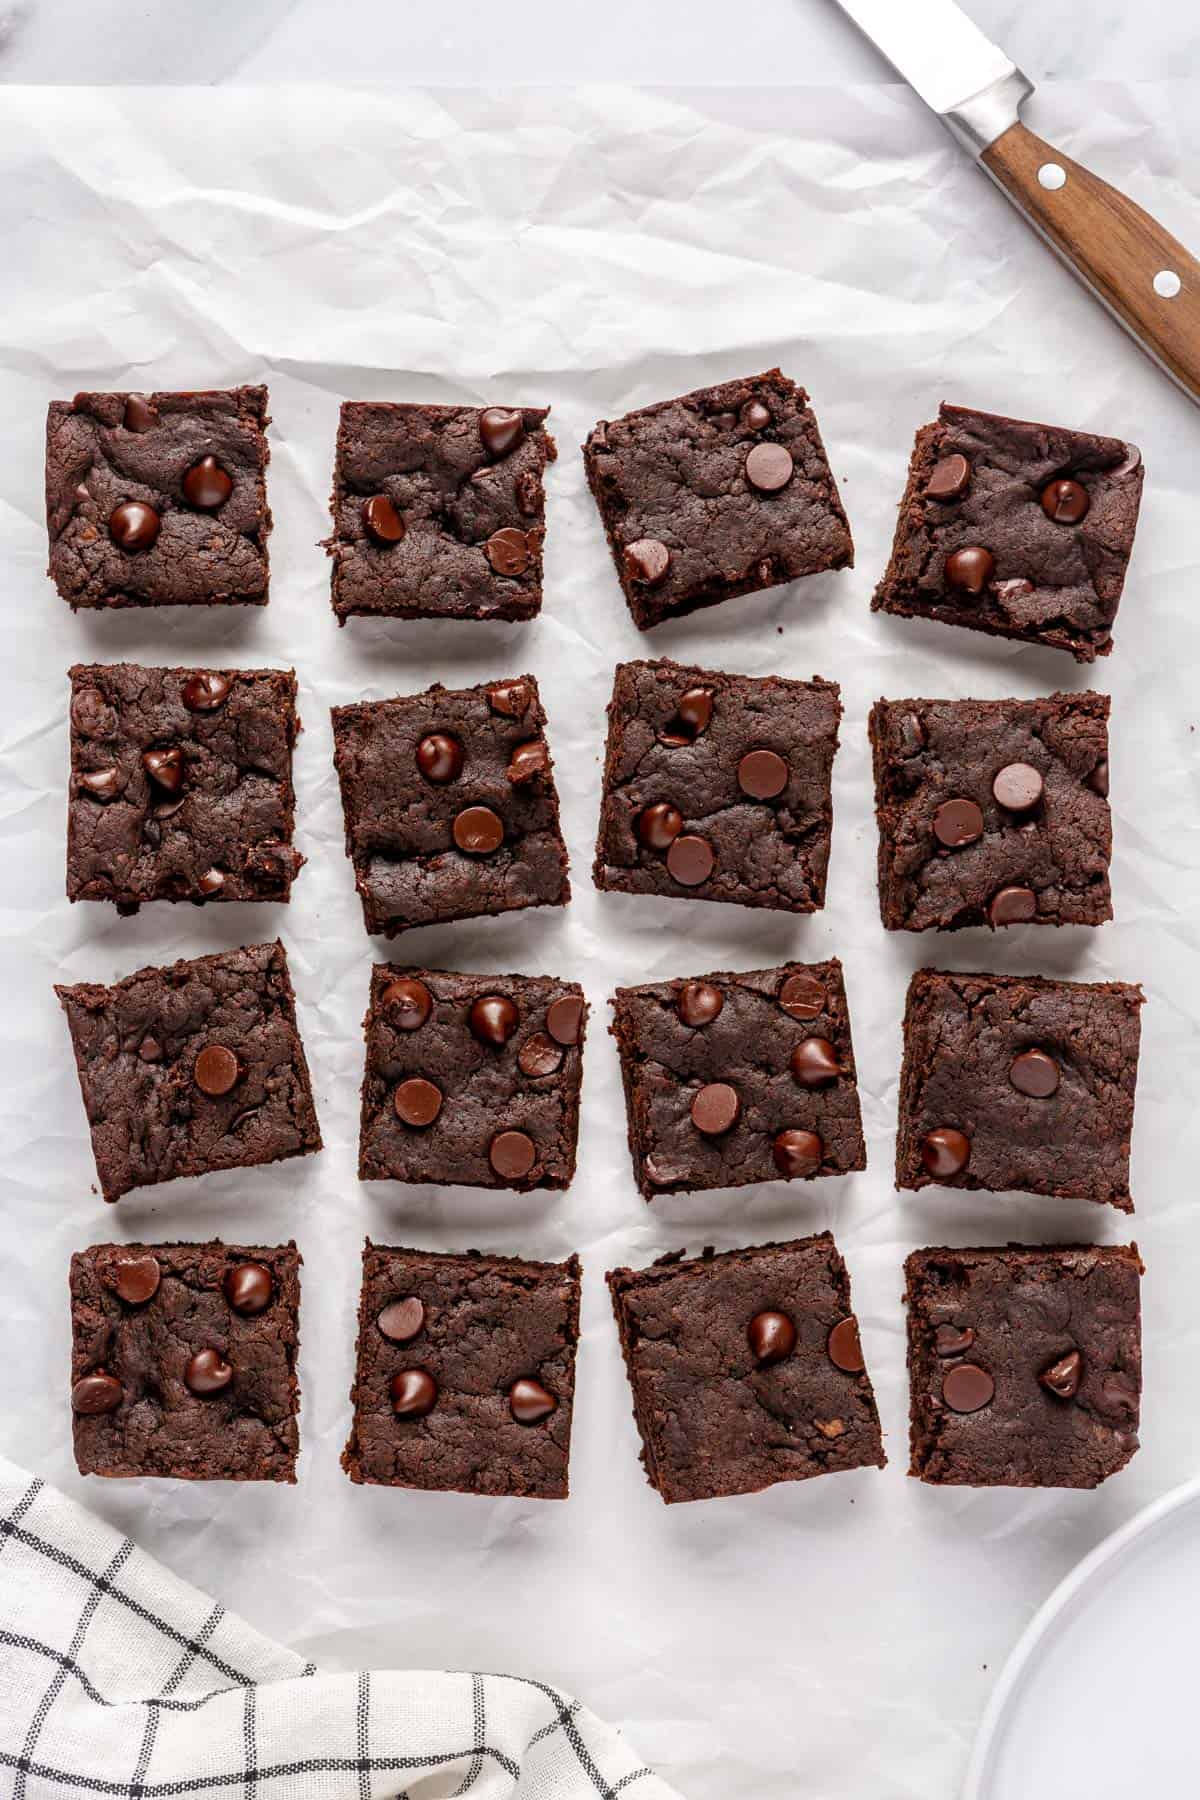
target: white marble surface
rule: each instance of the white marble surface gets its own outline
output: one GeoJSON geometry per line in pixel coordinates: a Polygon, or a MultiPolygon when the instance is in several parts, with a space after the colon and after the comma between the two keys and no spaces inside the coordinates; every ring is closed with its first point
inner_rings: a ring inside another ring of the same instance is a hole
{"type": "MultiPolygon", "coordinates": [[[[735,8],[723,0],[400,0],[185,0],[0,0],[0,79],[25,82],[122,83],[328,80],[452,84],[605,81],[663,84],[813,82],[830,85],[892,78],[830,0],[752,0],[735,8]]],[[[967,11],[1035,79],[1158,80],[1200,76],[1200,10],[1192,0],[967,0],[967,11]]]]}

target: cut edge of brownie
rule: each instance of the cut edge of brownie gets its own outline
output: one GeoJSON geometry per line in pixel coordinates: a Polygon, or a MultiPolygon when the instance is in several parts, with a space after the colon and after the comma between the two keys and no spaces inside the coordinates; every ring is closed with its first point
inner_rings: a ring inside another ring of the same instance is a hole
{"type": "MultiPolygon", "coordinates": [[[[987,1262],[1003,1259],[1012,1267],[1026,1268],[1064,1256],[1082,1256],[1127,1267],[1138,1280],[1136,1322],[1139,1339],[1141,1319],[1140,1280],[1146,1271],[1135,1240],[1126,1245],[1104,1245],[1073,1243],[1033,1246],[1015,1242],[989,1246],[931,1246],[912,1251],[905,1259],[905,1303],[907,1328],[907,1365],[910,1389],[909,1443],[910,1455],[909,1477],[933,1486],[966,1485],[937,1479],[927,1472],[937,1443],[937,1434],[920,1400],[919,1380],[938,1362],[923,1348],[919,1335],[930,1310],[927,1274],[930,1265],[941,1262],[962,1268],[977,1259],[987,1262]]],[[[1125,1455],[1092,1486],[1127,1467],[1140,1446],[1135,1439],[1125,1455]]],[[[1053,1485],[1029,1480],[1001,1485],[1032,1488],[1053,1485]]]]}
{"type": "MultiPolygon", "coordinates": [[[[267,1481],[294,1486],[300,1449],[298,1424],[301,1393],[297,1369],[299,1353],[299,1313],[303,1259],[294,1239],[288,1239],[279,1244],[233,1245],[221,1239],[169,1241],[151,1244],[140,1241],[94,1244],[72,1254],[69,1272],[69,1294],[72,1318],[72,1383],[91,1370],[76,1368],[75,1320],[77,1272],[85,1267],[95,1267],[103,1252],[118,1252],[124,1257],[157,1256],[164,1252],[183,1251],[211,1252],[232,1260],[262,1262],[283,1285],[278,1298],[292,1324],[292,1335],[275,1333],[284,1350],[287,1374],[288,1428],[282,1432],[276,1427],[273,1434],[284,1454],[278,1470],[254,1474],[209,1473],[196,1470],[149,1471],[129,1468],[85,1468],[74,1448],[76,1464],[81,1476],[93,1475],[102,1479],[150,1479],[267,1481]]],[[[73,1449],[78,1438],[76,1414],[72,1413],[73,1449]]]]}
{"type": "MultiPolygon", "coordinates": [[[[830,1280],[844,1316],[854,1317],[849,1270],[830,1231],[825,1230],[801,1239],[775,1241],[718,1252],[708,1245],[698,1256],[689,1258],[683,1249],[663,1254],[641,1270],[625,1266],[608,1271],[605,1278],[614,1312],[641,1447],[640,1456],[648,1483],[667,1504],[679,1504],[692,1499],[732,1497],[723,1491],[709,1496],[669,1495],[664,1491],[654,1449],[654,1424],[643,1402],[636,1373],[635,1354],[640,1339],[628,1317],[624,1301],[628,1292],[650,1286],[696,1267],[753,1263],[765,1256],[783,1252],[823,1251],[830,1280]]],[[[866,1458],[851,1467],[884,1468],[887,1464],[877,1403],[869,1373],[864,1366],[860,1376],[865,1385],[864,1397],[878,1441],[878,1456],[874,1460],[866,1458]]],[[[740,1493],[761,1492],[779,1483],[777,1479],[740,1493]]],[[[814,1470],[800,1480],[828,1472],[849,1472],[814,1470]]]]}
{"type": "MultiPolygon", "coordinates": [[[[636,626],[644,631],[724,601],[805,578],[803,574],[785,575],[763,582],[755,574],[727,583],[714,579],[665,611],[649,604],[641,588],[630,580],[624,567],[624,546],[617,534],[618,512],[603,493],[595,463],[594,438],[608,421],[600,421],[588,434],[582,449],[587,481],[599,513],[620,586],[636,626]]],[[[828,477],[824,499],[845,537],[845,551],[832,560],[815,567],[804,574],[826,573],[854,566],[854,547],[851,529],[807,390],[787,377],[777,365],[755,376],[737,377],[631,410],[614,423],[653,414],[672,406],[708,400],[723,389],[769,385],[804,416],[814,449],[824,462],[828,477]]]]}
{"type": "Polygon", "coordinates": [[[560,1491],[496,1496],[479,1495],[476,1490],[459,1486],[420,1489],[410,1487],[409,1491],[465,1493],[477,1497],[502,1497],[560,1499],[569,1498],[569,1461],[574,1422],[575,1380],[580,1331],[582,1264],[576,1252],[557,1263],[471,1249],[463,1252],[435,1251],[375,1243],[369,1236],[364,1241],[353,1376],[350,1390],[351,1428],[339,1461],[345,1473],[356,1486],[406,1486],[410,1484],[380,1482],[363,1472],[358,1437],[359,1395],[363,1338],[375,1323],[368,1304],[368,1273],[371,1256],[397,1257],[438,1266],[474,1264],[480,1269],[491,1268],[515,1280],[525,1279],[533,1286],[552,1276],[565,1278],[570,1288],[570,1300],[565,1325],[565,1344],[570,1375],[570,1409],[560,1491]]]}
{"type": "MultiPolygon", "coordinates": [[[[1136,1052],[1140,1047],[1140,1009],[1146,1002],[1141,984],[1116,981],[1083,982],[1033,975],[1006,975],[975,971],[942,970],[926,967],[914,971],[908,986],[902,1031],[903,1054],[898,1103],[895,1169],[895,1185],[898,1190],[916,1191],[932,1185],[981,1192],[1007,1191],[987,1188],[967,1170],[950,1177],[931,1176],[923,1169],[912,1126],[915,1096],[923,1075],[910,1051],[910,1027],[915,1023],[921,1003],[931,991],[949,982],[979,982],[994,988],[1024,987],[1041,992],[1066,989],[1084,993],[1098,990],[1132,1009],[1136,1052]]],[[[1011,1191],[1041,1194],[1048,1198],[1084,1199],[1091,1204],[1110,1204],[1126,1214],[1135,1211],[1128,1185],[1124,1191],[1106,1196],[1071,1194],[1052,1187],[1043,1190],[1022,1188],[1011,1191]]],[[[1130,1100],[1130,1125],[1131,1133],[1136,1099],[1136,1062],[1135,1085],[1130,1100]]]]}

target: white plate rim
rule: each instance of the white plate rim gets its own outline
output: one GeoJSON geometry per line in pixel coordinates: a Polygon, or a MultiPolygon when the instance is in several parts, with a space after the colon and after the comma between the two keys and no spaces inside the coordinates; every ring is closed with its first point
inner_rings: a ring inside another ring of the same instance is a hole
{"type": "Polygon", "coordinates": [[[961,1800],[988,1800],[987,1784],[995,1768],[991,1758],[1007,1715],[1032,1660],[1057,1620],[1101,1572],[1175,1513],[1200,1499],[1200,1477],[1196,1477],[1152,1501],[1095,1547],[1065,1576],[1032,1618],[1008,1658],[993,1691],[977,1734],[961,1800]]]}

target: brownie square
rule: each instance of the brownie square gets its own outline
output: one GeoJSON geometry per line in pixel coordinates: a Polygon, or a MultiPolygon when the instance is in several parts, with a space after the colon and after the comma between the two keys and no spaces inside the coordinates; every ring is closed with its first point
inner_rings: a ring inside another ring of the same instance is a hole
{"type": "Polygon", "coordinates": [[[609,729],[594,877],[597,886],[606,890],[718,901],[807,914],[824,906],[832,824],[831,773],[842,710],[838,685],[816,678],[807,683],[774,676],[756,678],[686,667],[666,661],[619,664],[608,712],[609,729]]]}
{"type": "Polygon", "coordinates": [[[89,983],[55,987],[68,1021],[99,1181],[106,1201],[114,1202],[132,1188],[228,1168],[255,1166],[322,1149],[284,948],[276,941],[141,970],[110,987],[89,983]]]}
{"type": "Polygon", "coordinates": [[[163,605],[266,604],[269,572],[267,539],[272,524],[265,491],[267,388],[249,385],[232,390],[171,393],[78,393],[72,401],[51,402],[47,419],[46,506],[50,548],[49,575],[73,609],[163,605]]]}
{"type": "Polygon", "coordinates": [[[852,536],[806,392],[774,369],[757,376],[726,382],[596,424],[583,449],[587,478],[601,515],[621,585],[635,623],[642,629],[733,597],[853,564],[852,536]]]}
{"type": "Polygon", "coordinates": [[[612,1032],[618,1043],[626,1100],[629,1140],[638,1188],[648,1201],[661,1193],[746,1185],[769,1180],[835,1175],[865,1168],[866,1158],[847,1005],[840,961],[809,965],[790,963],[772,969],[653,983],[616,991],[612,1032]]]}
{"type": "Polygon", "coordinates": [[[300,1257],[293,1242],[268,1248],[212,1244],[102,1244],[73,1255],[71,1265],[73,1449],[80,1473],[114,1477],[170,1477],[179,1479],[296,1481],[298,1389],[296,1377],[300,1257]]]}
{"type": "Polygon", "coordinates": [[[1097,925],[1112,917],[1109,871],[1112,833],[1108,794],[1108,696],[1086,692],[1031,700],[879,700],[870,715],[879,834],[878,881],[882,921],[889,930],[954,930],[973,925],[1005,926],[1016,923],[1097,925]]]}
{"type": "Polygon", "coordinates": [[[913,975],[907,996],[896,1152],[896,1185],[914,1190],[930,1184],[989,1191],[1013,1190],[1108,1203],[1130,1213],[1129,1161],[1140,1038],[1141,987],[1115,982],[1084,984],[1039,978],[947,973],[924,969],[913,975]]]}
{"type": "Polygon", "coordinates": [[[557,451],[543,424],[549,409],[345,402],[341,408],[331,506],[335,531],[326,546],[332,558],[332,606],[341,625],[349,615],[520,620],[535,617],[542,603],[542,547],[545,521],[544,470],[557,451]]]}
{"type": "Polygon", "coordinates": [[[565,905],[570,898],[567,859],[537,683],[530,675],[453,692],[436,684],[422,694],[332,709],[335,761],[341,786],[348,855],[352,861],[368,932],[393,936],[413,926],[495,914],[541,905],[565,905]]]}
{"type": "Polygon", "coordinates": [[[352,1428],[341,1462],[354,1483],[546,1499],[566,1499],[580,1300],[580,1263],[575,1255],[560,1265],[474,1252],[457,1255],[365,1245],[352,1428]]]}
{"type": "Polygon", "coordinates": [[[366,1066],[362,1090],[359,1179],[521,1189],[568,1187],[575,1172],[586,1004],[579,985],[551,978],[507,975],[483,976],[381,965],[372,970],[370,1004],[365,1022],[366,1066]]]}
{"type": "Polygon", "coordinates": [[[1081,663],[1108,654],[1137,524],[1144,474],[1139,449],[1121,440],[942,404],[937,420],[918,430],[888,567],[876,591],[872,607],[905,617],[920,617],[1069,651],[1081,663]]]}
{"type": "Polygon", "coordinates": [[[663,1257],[646,1269],[619,1268],[607,1274],[632,1393],[646,1477],[667,1504],[753,1492],[775,1484],[858,1467],[885,1465],[879,1419],[852,1309],[848,1272],[829,1232],[809,1238],[681,1260],[682,1252],[663,1257]]]}
{"type": "Polygon", "coordinates": [[[109,900],[128,913],[145,901],[289,900],[292,879],[305,860],[292,846],[294,819],[292,751],[297,732],[296,683],[293,671],[191,670],[120,664],[71,668],[70,742],[72,774],[68,811],[67,894],[71,900],[109,900]]]}
{"type": "Polygon", "coordinates": [[[929,1483],[974,1486],[1093,1488],[1126,1465],[1137,1450],[1141,1383],[1140,1278],[1144,1270],[1135,1245],[1099,1247],[925,1249],[907,1258],[908,1354],[911,1389],[911,1475],[929,1483]]]}

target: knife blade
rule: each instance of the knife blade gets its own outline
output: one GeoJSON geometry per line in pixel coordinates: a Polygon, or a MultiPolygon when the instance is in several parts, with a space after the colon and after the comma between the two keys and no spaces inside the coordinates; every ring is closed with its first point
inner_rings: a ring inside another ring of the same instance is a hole
{"type": "Polygon", "coordinates": [[[1020,121],[1020,106],[1035,91],[1032,81],[950,0],[835,0],[839,7],[866,35],[1089,290],[1194,402],[1200,403],[1200,261],[1140,206],[1035,135],[1020,121]]]}

